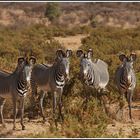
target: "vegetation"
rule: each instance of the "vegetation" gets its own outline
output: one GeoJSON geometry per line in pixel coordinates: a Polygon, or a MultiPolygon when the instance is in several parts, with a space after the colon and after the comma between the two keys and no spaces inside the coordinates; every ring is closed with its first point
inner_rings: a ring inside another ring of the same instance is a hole
{"type": "Polygon", "coordinates": [[[61,10],[58,3],[47,3],[46,7],[45,16],[49,18],[50,21],[53,21],[61,15],[61,10]]]}
{"type": "MultiPolygon", "coordinates": [[[[55,52],[58,48],[62,48],[61,44],[52,37],[57,36],[64,36],[73,35],[81,33],[87,33],[90,35],[82,40],[82,46],[78,46],[84,50],[93,49],[94,55],[93,59],[98,58],[102,59],[108,63],[109,67],[110,78],[110,82],[108,88],[110,92],[108,93],[106,101],[113,102],[118,102],[118,93],[115,87],[113,80],[113,76],[116,68],[120,63],[118,56],[118,52],[123,52],[128,54],[132,51],[137,52],[140,48],[140,26],[135,29],[128,29],[124,30],[120,28],[99,27],[93,28],[89,26],[81,27],[75,27],[75,29],[64,29],[60,27],[52,26],[48,27],[48,28],[40,24],[36,25],[19,29],[6,28],[0,27],[0,69],[8,71],[13,71],[15,68],[17,63],[17,59],[19,55],[19,51],[23,52],[27,51],[29,55],[31,49],[37,59],[37,63],[53,63],[55,54],[55,52]]],[[[77,76],[79,71],[79,61],[76,57],[74,52],[71,60],[71,68],[70,72],[71,80],[66,86],[64,91],[63,102],[64,107],[63,112],[65,115],[65,119],[62,130],[66,137],[114,137],[116,136],[109,135],[105,132],[108,123],[112,122],[112,118],[108,116],[105,112],[105,108],[101,101],[102,100],[93,89],[84,87],[80,81],[77,76]],[[86,96],[88,96],[88,100],[86,101],[86,96]]],[[[51,109],[52,105],[51,98],[51,94],[47,94],[45,98],[44,106],[45,108],[46,114],[50,119],[52,115],[51,109]]],[[[7,101],[5,108],[6,108],[4,117],[11,118],[12,110],[11,103],[7,101]]],[[[137,81],[139,86],[140,73],[139,72],[139,64],[140,60],[138,56],[136,62],[134,65],[137,75],[137,81]]],[[[29,105],[30,99],[26,98],[25,111],[25,117],[28,117],[29,105]]],[[[63,137],[54,129],[53,124],[50,128],[50,132],[54,133],[59,137],[63,137]]],[[[32,136],[35,137],[50,137],[46,134],[38,134],[38,136],[32,136]]],[[[39,117],[39,111],[37,107],[36,117],[39,117]]],[[[136,92],[134,96],[136,96],[139,91],[137,86],[136,92]]]]}

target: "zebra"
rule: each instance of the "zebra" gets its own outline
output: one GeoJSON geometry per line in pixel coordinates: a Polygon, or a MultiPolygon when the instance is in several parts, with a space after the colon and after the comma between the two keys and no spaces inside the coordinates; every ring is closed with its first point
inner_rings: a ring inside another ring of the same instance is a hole
{"type": "MultiPolygon", "coordinates": [[[[136,79],[135,72],[133,68],[133,63],[136,59],[136,55],[135,53],[131,53],[130,56],[126,56],[125,54],[121,54],[120,53],[119,58],[122,63],[116,70],[115,77],[116,84],[120,94],[121,99],[123,100],[125,94],[125,97],[128,104],[129,112],[129,117],[131,121],[133,121],[132,119],[131,106],[133,93],[136,86],[136,79]]],[[[123,118],[123,105],[122,108],[120,103],[120,110],[122,114],[121,114],[123,118]]]]}
{"type": "Polygon", "coordinates": [[[109,81],[109,76],[108,67],[107,63],[106,63],[100,59],[97,59],[97,60],[93,62],[91,59],[92,55],[93,57],[93,53],[92,49],[89,49],[87,53],[88,54],[83,53],[83,51],[81,50],[77,50],[76,54],[78,58],[79,56],[80,58],[80,75],[83,80],[84,80],[84,84],[88,85],[89,86],[93,87],[99,91],[99,92],[102,91],[107,91],[106,87],[109,81]]]}
{"type": "Polygon", "coordinates": [[[16,68],[13,73],[8,73],[4,71],[0,71],[0,109],[1,121],[3,126],[6,127],[3,116],[3,108],[7,98],[12,99],[13,105],[13,116],[14,114],[13,123],[13,130],[17,129],[16,128],[16,122],[17,108],[17,104],[19,101],[21,117],[20,123],[22,127],[22,131],[23,129],[24,131],[25,127],[23,123],[24,107],[24,99],[25,97],[29,86],[31,73],[33,66],[34,65],[36,61],[35,57],[31,56],[29,60],[28,61],[28,57],[24,57],[26,56],[22,57],[19,57],[18,60],[16,68]]]}
{"type": "MultiPolygon", "coordinates": [[[[63,116],[61,112],[62,104],[61,98],[62,98],[63,89],[66,83],[70,78],[69,77],[69,67],[70,61],[69,63],[69,58],[72,54],[72,51],[70,50],[66,50],[66,54],[63,50],[59,49],[56,52],[56,57],[55,61],[51,66],[44,64],[38,64],[33,68],[31,78],[31,88],[32,96],[31,101],[33,101],[35,96],[38,94],[40,94],[40,103],[41,115],[44,123],[46,120],[44,113],[43,104],[43,100],[46,93],[47,95],[47,92],[51,92],[53,95],[53,117],[55,121],[55,124],[57,124],[56,114],[57,100],[56,101],[57,97],[58,94],[59,104],[58,103],[59,111],[59,118],[61,117],[62,120],[64,120],[63,116]],[[41,92],[39,92],[37,94],[37,89],[38,87],[41,92]]],[[[33,106],[31,108],[31,112],[30,116],[33,116],[31,115],[33,112],[33,106]]],[[[34,104],[32,102],[31,105],[33,105],[34,104]]]]}

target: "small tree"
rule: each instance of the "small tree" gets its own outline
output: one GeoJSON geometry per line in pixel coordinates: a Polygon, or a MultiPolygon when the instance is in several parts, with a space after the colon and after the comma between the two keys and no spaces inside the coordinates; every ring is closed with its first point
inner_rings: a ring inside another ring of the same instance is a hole
{"type": "Polygon", "coordinates": [[[61,12],[61,11],[60,7],[58,3],[47,3],[46,7],[45,16],[49,18],[50,21],[53,21],[60,16],[61,12]]]}
{"type": "Polygon", "coordinates": [[[94,17],[91,21],[91,26],[95,28],[98,26],[98,23],[96,19],[94,17]]]}

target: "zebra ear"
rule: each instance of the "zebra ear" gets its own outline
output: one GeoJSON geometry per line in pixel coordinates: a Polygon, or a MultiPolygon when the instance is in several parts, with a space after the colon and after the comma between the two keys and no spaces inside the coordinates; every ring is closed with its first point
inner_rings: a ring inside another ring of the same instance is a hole
{"type": "Polygon", "coordinates": [[[93,50],[91,49],[89,49],[87,53],[87,58],[89,58],[90,59],[93,55],[93,50]]]}
{"type": "Polygon", "coordinates": [[[130,59],[134,61],[135,61],[137,57],[135,53],[131,53],[130,55],[130,59]]]}
{"type": "Polygon", "coordinates": [[[56,52],[56,56],[59,57],[64,57],[65,55],[65,54],[62,49],[58,49],[56,52]]]}
{"type": "Polygon", "coordinates": [[[123,60],[127,58],[126,57],[125,54],[120,54],[119,57],[120,61],[125,61],[123,60]]]}
{"type": "Polygon", "coordinates": [[[76,53],[77,57],[81,57],[83,53],[84,52],[80,49],[79,51],[78,49],[76,53]]]}
{"type": "Polygon", "coordinates": [[[33,65],[36,63],[36,58],[33,56],[31,56],[29,60],[30,64],[33,65]]]}
{"type": "Polygon", "coordinates": [[[66,50],[66,57],[68,57],[72,56],[72,50],[66,50]]]}
{"type": "Polygon", "coordinates": [[[24,61],[24,57],[20,57],[19,59],[18,57],[18,63],[19,65],[23,63],[24,61]]]}

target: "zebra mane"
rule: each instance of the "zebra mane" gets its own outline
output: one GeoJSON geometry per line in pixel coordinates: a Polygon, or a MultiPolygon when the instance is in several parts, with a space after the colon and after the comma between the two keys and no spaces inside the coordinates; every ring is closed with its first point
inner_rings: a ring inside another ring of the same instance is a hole
{"type": "Polygon", "coordinates": [[[1,75],[2,74],[6,74],[7,75],[11,74],[11,72],[3,71],[5,70],[0,70],[1,75]]]}
{"type": "Polygon", "coordinates": [[[104,65],[104,67],[108,67],[108,64],[102,60],[100,59],[96,59],[92,62],[103,67],[104,65]]]}
{"type": "Polygon", "coordinates": [[[41,64],[46,67],[50,67],[54,65],[52,64],[43,64],[45,63],[41,64]]]}

